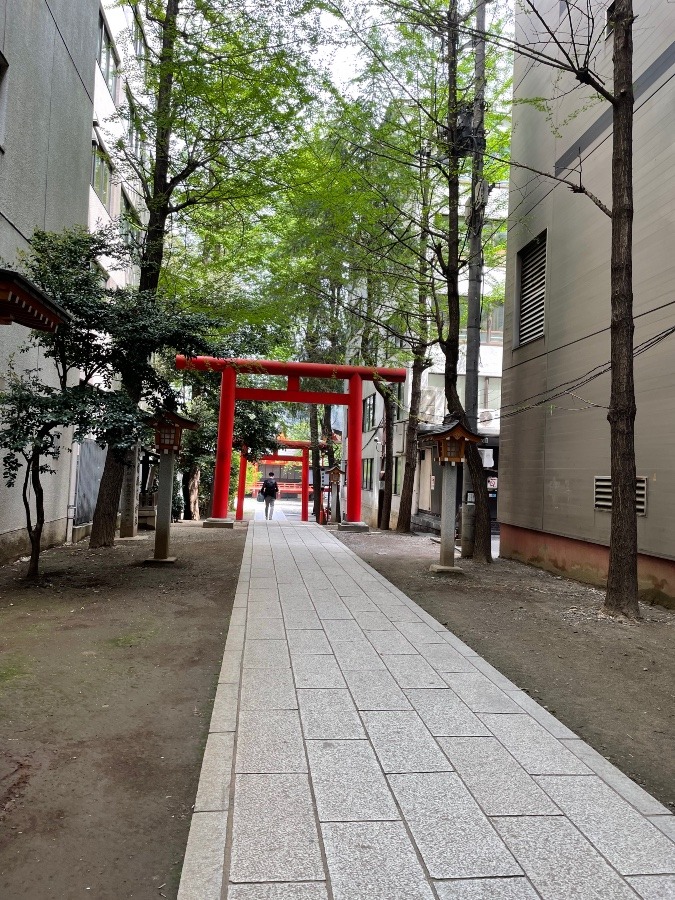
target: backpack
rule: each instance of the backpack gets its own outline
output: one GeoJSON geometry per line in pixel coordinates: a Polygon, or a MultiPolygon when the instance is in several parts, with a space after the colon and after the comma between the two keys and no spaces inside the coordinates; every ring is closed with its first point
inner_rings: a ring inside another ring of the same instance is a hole
{"type": "Polygon", "coordinates": [[[262,486],[262,492],[264,496],[270,496],[274,497],[276,493],[277,484],[275,479],[269,477],[264,479],[262,486]]]}

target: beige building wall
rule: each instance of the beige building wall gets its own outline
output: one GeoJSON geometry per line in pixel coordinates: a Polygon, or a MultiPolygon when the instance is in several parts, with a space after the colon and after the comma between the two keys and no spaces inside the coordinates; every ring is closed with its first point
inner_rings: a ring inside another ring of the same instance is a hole
{"type": "MultiPolygon", "coordinates": [[[[89,173],[91,166],[91,128],[94,81],[92,62],[96,44],[97,0],[73,0],[56,4],[40,0],[0,0],[0,215],[0,258],[6,264],[15,264],[18,252],[26,249],[35,228],[54,230],[87,223],[89,173]]],[[[56,465],[56,475],[44,476],[46,520],[44,546],[65,540],[71,464],[70,454],[65,450],[56,465]]],[[[28,547],[20,489],[8,489],[0,482],[0,562],[23,553],[28,547]]],[[[18,325],[0,326],[0,387],[12,358],[18,370],[44,366],[39,352],[35,347],[23,355],[17,352],[28,341],[30,330],[18,325]]],[[[47,382],[54,383],[54,375],[47,362],[42,369],[47,382]]],[[[70,445],[65,435],[64,446],[70,445]]]]}
{"type": "MultiPolygon", "coordinates": [[[[499,516],[504,525],[502,552],[556,568],[556,557],[566,557],[563,567],[591,580],[602,581],[604,573],[595,549],[563,542],[570,538],[603,546],[609,542],[610,513],[594,508],[594,475],[609,475],[609,372],[568,394],[554,390],[609,361],[610,298],[609,293],[610,221],[589,199],[525,169],[513,169],[511,183],[502,401],[499,516]],[[547,246],[544,337],[518,347],[518,252],[545,229],[547,246]],[[532,530],[548,537],[535,540],[522,529],[532,530]],[[530,409],[542,393],[551,400],[530,409]]],[[[635,345],[675,324],[675,255],[672,250],[675,193],[675,5],[661,0],[655,4],[635,3],[641,27],[635,27],[635,130],[634,139],[635,203],[634,248],[635,345]]],[[[648,478],[647,515],[638,517],[639,550],[642,554],[642,586],[675,593],[675,567],[671,583],[661,575],[650,577],[649,556],[675,561],[675,339],[674,335],[635,359],[637,431],[636,444],[637,473],[648,478]]],[[[518,103],[514,109],[512,159],[539,170],[579,179],[573,171],[581,147],[583,183],[609,206],[611,202],[611,110],[606,102],[592,102],[579,90],[556,102],[552,123],[534,107],[518,103]]],[[[551,95],[553,71],[517,58],[514,78],[518,100],[551,95]]],[[[595,66],[611,88],[611,40],[600,39],[595,66]]],[[[549,3],[548,22],[558,27],[559,3],[549,3]]],[[[519,28],[531,28],[531,23],[521,14],[519,28]]],[[[598,21],[605,7],[597,5],[598,21]]],[[[570,87],[563,79],[558,88],[570,87]]]]}

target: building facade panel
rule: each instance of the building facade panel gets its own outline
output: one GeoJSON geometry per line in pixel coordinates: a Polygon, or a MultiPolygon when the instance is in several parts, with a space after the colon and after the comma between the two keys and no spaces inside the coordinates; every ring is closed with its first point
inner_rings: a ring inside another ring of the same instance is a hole
{"type": "MultiPolygon", "coordinates": [[[[501,430],[500,520],[507,524],[502,553],[555,568],[556,555],[581,578],[602,581],[612,513],[594,508],[593,477],[610,473],[609,371],[584,384],[582,377],[609,363],[611,222],[589,199],[540,177],[540,194],[529,190],[536,203],[522,203],[525,172],[515,169],[512,178],[506,293],[503,403],[501,430]],[[545,337],[518,348],[518,252],[545,226],[547,234],[547,272],[545,337]],[[541,391],[547,391],[542,421],[534,411],[512,416],[505,414],[541,391]],[[530,514],[541,504],[541,523],[530,514]],[[525,465],[534,472],[530,479],[520,470],[525,465]]],[[[664,0],[648,8],[637,2],[635,8],[643,27],[635,27],[634,240],[635,347],[675,325],[675,302],[672,297],[675,261],[671,246],[675,212],[675,124],[670,113],[675,102],[675,7],[664,0]],[[643,26],[647,19],[660,23],[658,29],[643,26]]],[[[637,522],[643,586],[675,585],[675,567],[667,577],[644,575],[649,569],[674,567],[672,513],[675,485],[675,335],[646,347],[635,360],[637,414],[636,453],[637,474],[647,478],[647,512],[637,522]]],[[[551,148],[549,121],[527,104],[517,104],[514,111],[514,152],[526,154],[521,161],[541,170],[571,177],[581,149],[583,183],[606,203],[611,204],[611,110],[607,102],[585,105],[583,92],[566,92],[564,79],[556,85],[565,93],[556,104],[556,146],[551,148]],[[549,155],[542,165],[542,143],[549,155]]],[[[542,73],[552,70],[521,61],[516,68],[516,100],[541,96],[542,73]]],[[[600,42],[596,66],[611,88],[611,40],[600,42]]],[[[593,4],[598,22],[605,13],[604,4],[593,4]]],[[[557,2],[547,9],[551,23],[556,15],[557,2]]]]}

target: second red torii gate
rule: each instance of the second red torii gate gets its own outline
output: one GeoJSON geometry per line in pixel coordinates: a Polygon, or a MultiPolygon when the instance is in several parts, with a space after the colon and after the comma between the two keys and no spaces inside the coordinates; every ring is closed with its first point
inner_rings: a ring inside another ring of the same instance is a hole
{"type": "MultiPolygon", "coordinates": [[[[311,448],[311,441],[289,439],[281,437],[276,441],[281,449],[300,449],[302,454],[294,456],[286,456],[279,454],[266,454],[256,461],[260,463],[276,463],[285,464],[291,462],[300,462],[302,467],[301,486],[301,521],[308,521],[309,497],[309,452],[311,448]]],[[[236,511],[236,521],[243,521],[244,501],[246,486],[246,478],[248,461],[247,454],[247,447],[243,444],[241,449],[238,493],[236,511]]],[[[319,450],[325,450],[327,446],[324,442],[319,442],[319,450]]]]}
{"type": "Polygon", "coordinates": [[[295,362],[231,359],[208,357],[187,358],[181,355],[175,357],[178,370],[191,369],[206,371],[221,372],[221,395],[213,495],[212,518],[225,520],[228,514],[230,474],[232,458],[235,401],[239,399],[305,403],[346,405],[348,409],[347,432],[347,497],[346,522],[359,523],[361,519],[361,488],[362,380],[376,380],[397,383],[405,382],[406,369],[295,362]],[[286,389],[237,387],[237,374],[278,375],[288,378],[286,389]],[[348,381],[348,393],[301,390],[300,381],[302,377],[348,381]]]}

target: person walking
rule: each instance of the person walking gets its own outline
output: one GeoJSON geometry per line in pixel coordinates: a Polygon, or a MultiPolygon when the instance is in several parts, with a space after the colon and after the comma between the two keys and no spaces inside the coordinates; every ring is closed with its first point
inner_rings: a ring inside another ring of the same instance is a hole
{"type": "Polygon", "coordinates": [[[279,491],[278,483],[275,480],[273,472],[269,472],[268,477],[264,479],[261,489],[264,497],[265,507],[265,520],[272,520],[274,512],[274,506],[276,497],[279,491]]]}

